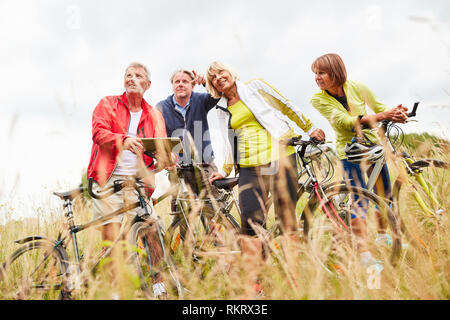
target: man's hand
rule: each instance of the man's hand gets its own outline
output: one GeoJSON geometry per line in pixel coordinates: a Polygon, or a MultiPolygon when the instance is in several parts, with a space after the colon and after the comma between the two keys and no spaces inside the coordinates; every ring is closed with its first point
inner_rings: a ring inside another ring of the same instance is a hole
{"type": "Polygon", "coordinates": [[[323,130],[318,128],[311,133],[310,137],[311,139],[315,139],[322,142],[325,141],[325,134],[323,130]]]}
{"type": "Polygon", "coordinates": [[[124,140],[123,147],[124,149],[132,152],[137,155],[142,153],[144,151],[144,147],[142,143],[140,138],[134,137],[128,137],[124,140]]]}
{"type": "Polygon", "coordinates": [[[206,83],[206,79],[203,74],[197,74],[193,69],[192,72],[193,73],[195,78],[194,79],[195,84],[201,85],[205,85],[206,83]]]}

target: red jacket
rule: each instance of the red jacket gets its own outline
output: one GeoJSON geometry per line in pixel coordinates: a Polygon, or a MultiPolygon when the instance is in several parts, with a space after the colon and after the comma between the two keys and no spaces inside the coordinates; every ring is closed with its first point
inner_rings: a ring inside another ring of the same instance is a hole
{"type": "MultiPolygon", "coordinates": [[[[119,153],[119,149],[127,135],[130,118],[130,113],[127,101],[126,93],[120,96],[108,96],[103,98],[98,104],[93,112],[92,121],[92,135],[93,143],[91,151],[91,156],[87,172],[87,178],[91,177],[102,186],[108,181],[118,162],[119,153]]],[[[156,109],[151,106],[143,99],[142,102],[142,113],[138,128],[137,136],[143,138],[166,137],[166,132],[165,123],[162,114],[156,109]]],[[[154,167],[152,158],[143,154],[145,164],[151,169],[154,167]]]]}

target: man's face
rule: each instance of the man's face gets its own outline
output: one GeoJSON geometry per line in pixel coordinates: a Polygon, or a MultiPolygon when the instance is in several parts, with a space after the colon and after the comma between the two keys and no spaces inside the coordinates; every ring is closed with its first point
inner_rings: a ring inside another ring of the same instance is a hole
{"type": "Polygon", "coordinates": [[[179,72],[173,77],[172,84],[174,94],[176,99],[183,99],[190,98],[192,92],[195,85],[194,81],[193,81],[189,75],[183,72],[179,72]]]}
{"type": "Polygon", "coordinates": [[[124,81],[124,86],[128,94],[138,94],[142,96],[146,90],[150,88],[151,82],[147,78],[146,72],[143,68],[139,67],[131,67],[126,70],[124,81]]]}

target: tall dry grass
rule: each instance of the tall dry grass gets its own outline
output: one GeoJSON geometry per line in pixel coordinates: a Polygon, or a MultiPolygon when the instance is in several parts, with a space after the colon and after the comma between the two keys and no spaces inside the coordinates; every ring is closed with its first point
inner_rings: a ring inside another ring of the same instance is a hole
{"type": "MultiPolygon", "coordinates": [[[[401,217],[411,235],[422,240],[426,247],[413,245],[405,235],[402,241],[409,245],[402,253],[397,266],[392,266],[386,263],[380,277],[376,278],[362,266],[356,253],[349,244],[343,243],[337,244],[327,241],[326,227],[319,233],[315,243],[299,242],[294,243],[282,238],[276,239],[277,243],[270,243],[271,250],[266,260],[255,270],[251,270],[249,265],[239,253],[221,254],[204,259],[200,264],[192,263],[191,259],[176,259],[179,277],[186,289],[183,299],[381,299],[450,299],[450,217],[448,196],[450,192],[448,183],[450,176],[449,170],[435,169],[426,169],[426,176],[430,183],[431,188],[441,202],[444,213],[436,217],[427,217],[417,204],[408,189],[402,190],[400,207],[401,217]],[[252,285],[256,273],[263,288],[263,295],[257,297],[252,285]],[[327,260],[331,252],[339,263],[334,269],[324,265],[323,261],[327,260]]],[[[83,275],[88,285],[75,292],[72,299],[145,299],[138,285],[138,279],[133,268],[118,257],[120,266],[117,279],[112,281],[108,263],[104,263],[95,275],[85,271],[83,275]]],[[[19,221],[10,221],[0,227],[0,260],[2,261],[19,246],[12,241],[33,234],[43,234],[55,239],[64,223],[64,216],[59,212],[50,212],[43,208],[38,208],[41,213],[38,218],[19,221]]],[[[79,233],[80,250],[87,259],[101,250],[101,242],[100,233],[94,229],[79,233]]],[[[156,206],[156,211],[164,220],[167,227],[171,221],[169,200],[165,200],[156,206]]],[[[79,202],[76,208],[76,223],[83,223],[90,220],[89,205],[83,211],[79,202]]],[[[415,155],[427,157],[431,154],[425,143],[415,150],[415,155]]],[[[434,150],[433,157],[449,162],[448,152],[434,150]]],[[[5,293],[12,289],[1,285],[0,299],[11,298],[5,293]]],[[[42,299],[47,297],[38,295],[24,298],[42,299]]],[[[273,223],[273,211],[270,211],[269,224],[273,223]]],[[[169,295],[169,299],[179,299],[174,295],[169,295]]],[[[397,173],[392,170],[393,180],[397,173]]],[[[73,252],[69,245],[68,252],[73,252]]]]}

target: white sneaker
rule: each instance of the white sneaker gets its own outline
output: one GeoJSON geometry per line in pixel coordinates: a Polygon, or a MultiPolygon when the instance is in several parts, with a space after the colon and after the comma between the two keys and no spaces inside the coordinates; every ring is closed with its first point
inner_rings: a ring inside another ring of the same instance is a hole
{"type": "MultiPolygon", "coordinates": [[[[394,246],[393,245],[393,241],[390,235],[385,233],[378,233],[375,242],[376,244],[383,245],[390,247],[394,246]]],[[[402,249],[404,250],[408,248],[408,244],[406,243],[402,243],[402,249]]]]}
{"type": "Polygon", "coordinates": [[[165,286],[163,282],[159,282],[154,284],[153,285],[153,291],[155,298],[161,298],[167,295],[167,292],[165,286]]]}
{"type": "Polygon", "coordinates": [[[379,272],[381,272],[384,268],[380,262],[373,258],[370,252],[366,251],[367,252],[362,252],[360,255],[360,260],[362,265],[367,268],[374,266],[377,270],[379,272]]]}
{"type": "Polygon", "coordinates": [[[390,235],[385,233],[378,233],[376,238],[375,243],[384,245],[391,246],[393,245],[393,243],[392,239],[390,235]]]}
{"type": "Polygon", "coordinates": [[[120,294],[116,292],[115,292],[111,294],[111,299],[114,300],[120,300],[120,294]]]}

